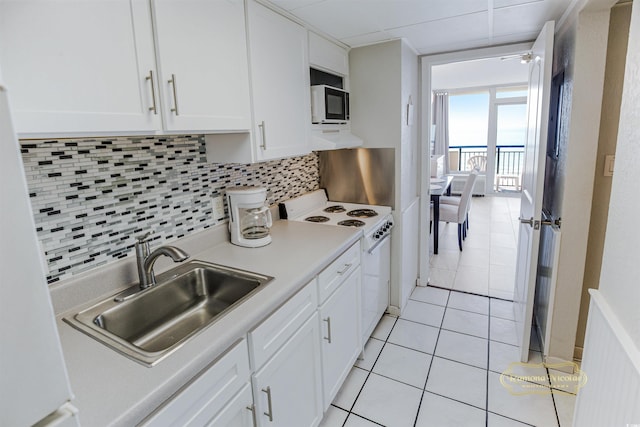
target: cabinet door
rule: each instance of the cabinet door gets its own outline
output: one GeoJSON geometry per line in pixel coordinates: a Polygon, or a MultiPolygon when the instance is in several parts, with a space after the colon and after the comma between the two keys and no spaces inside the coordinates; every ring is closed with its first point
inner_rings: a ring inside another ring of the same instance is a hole
{"type": "Polygon", "coordinates": [[[253,418],[253,412],[254,408],[253,404],[251,386],[248,384],[216,415],[217,416],[205,425],[209,427],[254,427],[253,418]]]}
{"type": "Polygon", "coordinates": [[[318,68],[345,76],[349,74],[348,70],[349,64],[347,50],[310,31],[309,34],[309,64],[318,68]]]}
{"type": "MultiPolygon", "coordinates": [[[[239,412],[235,409],[238,404],[235,394],[240,392],[249,382],[250,374],[247,340],[242,340],[230,349],[195,378],[183,387],[161,406],[148,416],[138,425],[146,427],[185,426],[193,427],[207,425],[213,420],[226,419],[232,420],[238,418],[231,412],[239,412]],[[230,396],[234,396],[234,403],[230,402],[230,396]]],[[[242,399],[244,407],[251,406],[251,399],[242,399]]],[[[239,420],[244,420],[247,416],[242,416],[239,420]]]]}
{"type": "Polygon", "coordinates": [[[305,427],[318,425],[323,417],[320,366],[320,347],[317,314],[314,314],[273,357],[269,362],[253,376],[253,391],[256,410],[257,425],[273,427],[305,427]]]}
{"type": "Polygon", "coordinates": [[[361,271],[359,267],[347,278],[343,284],[327,301],[319,310],[321,323],[322,347],[322,361],[324,409],[328,408],[341,386],[353,365],[361,349],[359,328],[360,316],[360,297],[361,271]]]}
{"type": "Polygon", "coordinates": [[[161,128],[160,115],[149,109],[153,107],[152,79],[147,79],[155,68],[150,8],[146,0],[119,0],[103,1],[67,0],[1,0],[0,5],[0,63],[5,81],[10,91],[14,123],[20,137],[52,135],[97,134],[129,131],[133,132],[152,131],[161,128]]]}
{"type": "Polygon", "coordinates": [[[219,131],[250,130],[250,116],[249,85],[244,5],[242,0],[152,0],[153,8],[160,90],[166,131],[219,131]]]}
{"type": "Polygon", "coordinates": [[[309,132],[311,120],[310,105],[309,67],[307,57],[307,31],[301,26],[253,1],[248,1],[249,38],[252,88],[254,111],[254,138],[256,145],[256,159],[263,160],[310,153],[309,132]]]}

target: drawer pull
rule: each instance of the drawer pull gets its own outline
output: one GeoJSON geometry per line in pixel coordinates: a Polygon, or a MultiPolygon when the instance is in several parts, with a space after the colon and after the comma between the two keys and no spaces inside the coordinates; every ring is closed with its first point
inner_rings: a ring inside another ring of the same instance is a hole
{"type": "Polygon", "coordinates": [[[270,422],[273,422],[273,415],[272,406],[271,391],[270,386],[267,386],[266,389],[261,390],[267,394],[267,398],[268,412],[264,412],[264,415],[268,416],[270,422]]]}
{"type": "Polygon", "coordinates": [[[345,264],[343,269],[338,271],[337,273],[341,275],[342,275],[348,271],[351,268],[352,264],[353,263],[347,263],[349,264],[345,264]]]}
{"type": "Polygon", "coordinates": [[[331,324],[330,317],[325,318],[327,319],[323,319],[323,321],[327,322],[327,330],[328,332],[327,337],[323,337],[323,339],[327,340],[330,345],[331,343],[331,324]]]}

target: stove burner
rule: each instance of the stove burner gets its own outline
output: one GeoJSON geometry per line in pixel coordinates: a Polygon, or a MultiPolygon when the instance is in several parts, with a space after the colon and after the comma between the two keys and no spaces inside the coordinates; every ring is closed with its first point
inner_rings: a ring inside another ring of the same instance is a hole
{"type": "Polygon", "coordinates": [[[341,205],[331,205],[333,206],[329,206],[323,210],[325,211],[323,212],[332,213],[339,213],[344,212],[347,210],[341,205]]]}
{"type": "Polygon", "coordinates": [[[338,222],[338,225],[353,227],[361,227],[365,225],[364,221],[356,220],[348,219],[350,220],[345,220],[338,222]]]}
{"type": "Polygon", "coordinates": [[[378,215],[378,214],[375,210],[369,209],[357,209],[348,212],[347,215],[352,217],[365,218],[373,217],[378,215]]]}
{"type": "Polygon", "coordinates": [[[312,216],[305,218],[305,221],[319,223],[321,223],[329,221],[329,218],[325,216],[312,216]]]}

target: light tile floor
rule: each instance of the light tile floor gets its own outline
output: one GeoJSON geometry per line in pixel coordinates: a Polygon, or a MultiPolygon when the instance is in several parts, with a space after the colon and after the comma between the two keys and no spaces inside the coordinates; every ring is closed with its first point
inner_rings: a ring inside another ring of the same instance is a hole
{"type": "Polygon", "coordinates": [[[550,382],[549,371],[540,364],[542,357],[535,335],[532,340],[529,365],[518,364],[519,352],[513,341],[515,324],[512,318],[512,302],[433,287],[415,288],[409,302],[410,308],[399,318],[388,315],[383,317],[365,347],[364,359],[357,361],[322,422],[323,427],[385,426],[390,427],[471,427],[480,426],[491,427],[512,426],[571,427],[575,395],[556,390],[550,382]]]}
{"type": "Polygon", "coordinates": [[[517,246],[518,219],[520,203],[520,197],[492,196],[472,198],[469,222],[470,226],[467,237],[463,243],[463,252],[459,251],[457,240],[457,224],[439,223],[439,253],[435,256],[432,249],[430,260],[430,283],[435,286],[483,295],[512,300],[514,283],[517,246]]]}

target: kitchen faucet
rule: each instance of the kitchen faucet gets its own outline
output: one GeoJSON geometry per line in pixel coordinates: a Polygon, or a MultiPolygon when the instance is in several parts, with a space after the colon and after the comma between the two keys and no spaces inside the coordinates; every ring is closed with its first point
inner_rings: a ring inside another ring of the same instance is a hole
{"type": "Polygon", "coordinates": [[[151,232],[149,232],[142,236],[138,236],[135,244],[135,248],[137,261],[137,267],[139,278],[139,286],[141,290],[145,289],[156,284],[155,276],[153,272],[153,267],[157,259],[162,255],[170,257],[175,262],[183,262],[190,256],[182,250],[172,246],[162,246],[150,252],[149,242],[147,239],[151,232]]]}

